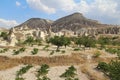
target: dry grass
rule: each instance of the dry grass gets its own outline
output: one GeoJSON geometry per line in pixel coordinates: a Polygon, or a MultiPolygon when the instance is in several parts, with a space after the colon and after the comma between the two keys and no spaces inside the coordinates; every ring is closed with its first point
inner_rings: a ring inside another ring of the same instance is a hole
{"type": "Polygon", "coordinates": [[[51,66],[56,66],[71,65],[77,65],[81,63],[84,63],[85,60],[84,60],[77,55],[79,54],[72,54],[71,56],[63,55],[65,56],[60,56],[48,57],[44,57],[32,56],[28,56],[20,58],[10,58],[2,56],[0,56],[0,70],[3,70],[14,67],[15,66],[17,66],[21,64],[31,64],[36,65],[47,64],[51,66]]]}
{"type": "Polygon", "coordinates": [[[84,65],[80,67],[82,73],[86,74],[88,76],[89,80],[109,80],[107,76],[106,76],[102,73],[96,70],[92,67],[91,68],[90,64],[84,64],[84,65]]]}

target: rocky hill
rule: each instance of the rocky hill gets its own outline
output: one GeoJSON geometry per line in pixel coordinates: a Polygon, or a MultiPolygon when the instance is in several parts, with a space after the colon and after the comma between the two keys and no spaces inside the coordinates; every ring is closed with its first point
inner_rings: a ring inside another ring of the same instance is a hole
{"type": "Polygon", "coordinates": [[[15,27],[16,28],[22,28],[20,27],[24,28],[27,27],[31,29],[35,29],[40,28],[41,30],[45,30],[49,28],[48,27],[54,22],[51,20],[44,19],[38,18],[32,18],[23,23],[15,27]]]}
{"type": "Polygon", "coordinates": [[[48,20],[46,19],[36,18],[32,18],[28,20],[22,24],[18,26],[14,27],[18,29],[23,28],[27,28],[25,27],[32,29],[36,29],[38,28],[42,31],[46,31],[45,32],[47,31],[49,33],[48,31],[51,29],[51,31],[55,33],[60,32],[63,30],[72,31],[72,32],[77,34],[78,35],[84,35],[86,34],[91,35],[106,34],[120,34],[120,27],[113,25],[103,24],[99,22],[96,20],[89,19],[85,17],[80,13],[73,13],[73,14],[63,17],[55,21],[48,20]]]}
{"type": "Polygon", "coordinates": [[[55,21],[52,25],[52,29],[55,33],[56,32],[64,28],[65,29],[75,31],[81,28],[85,28],[92,27],[90,28],[95,27],[101,26],[102,28],[103,24],[102,26],[98,21],[94,20],[88,19],[85,17],[80,13],[76,13],[69,15],[59,19],[55,21]]]}

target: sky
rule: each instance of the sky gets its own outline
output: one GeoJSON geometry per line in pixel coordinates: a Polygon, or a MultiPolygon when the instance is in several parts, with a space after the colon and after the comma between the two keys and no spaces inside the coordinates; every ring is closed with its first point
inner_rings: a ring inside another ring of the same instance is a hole
{"type": "Polygon", "coordinates": [[[80,12],[81,13],[86,17],[90,19],[98,20],[99,22],[107,24],[115,24],[120,25],[120,0],[0,0],[0,27],[8,28],[13,27],[22,23],[31,18],[42,18],[46,19],[55,20],[59,19],[59,18],[76,12],[80,12]]]}

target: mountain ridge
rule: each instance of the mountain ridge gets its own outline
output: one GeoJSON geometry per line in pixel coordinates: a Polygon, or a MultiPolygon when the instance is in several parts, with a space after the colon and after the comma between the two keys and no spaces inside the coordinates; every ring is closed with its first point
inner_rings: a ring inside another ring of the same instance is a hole
{"type": "Polygon", "coordinates": [[[106,27],[113,26],[115,25],[103,24],[96,20],[89,19],[82,15],[84,14],[80,13],[76,12],[76,13],[71,14],[60,18],[54,21],[46,19],[38,18],[31,18],[23,23],[17,26],[15,26],[15,28],[19,28],[23,27],[24,28],[26,26],[31,29],[37,29],[39,28],[40,30],[47,31],[50,29],[54,32],[58,32],[62,30],[62,29],[66,29],[68,30],[75,31],[73,32],[77,31],[82,28],[97,28],[106,27]]]}

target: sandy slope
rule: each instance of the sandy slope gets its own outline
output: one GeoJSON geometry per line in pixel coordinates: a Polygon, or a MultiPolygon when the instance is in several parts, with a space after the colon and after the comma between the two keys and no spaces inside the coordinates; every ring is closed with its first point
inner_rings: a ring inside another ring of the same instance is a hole
{"type": "MultiPolygon", "coordinates": [[[[64,70],[68,68],[68,66],[57,66],[55,67],[51,67],[49,72],[47,76],[52,80],[65,80],[61,78],[59,76],[66,71],[64,70]]],[[[17,71],[24,65],[20,65],[13,68],[9,69],[8,69],[4,71],[0,71],[0,80],[14,80],[15,79],[16,71],[17,71]]],[[[26,73],[21,77],[25,78],[25,80],[36,80],[36,76],[35,76],[37,69],[39,69],[40,66],[35,66],[33,67],[26,73]]],[[[76,77],[77,77],[81,80],[89,80],[86,75],[80,72],[80,70],[78,70],[80,68],[77,66],[75,66],[77,70],[77,75],[78,74],[76,77]]]]}

